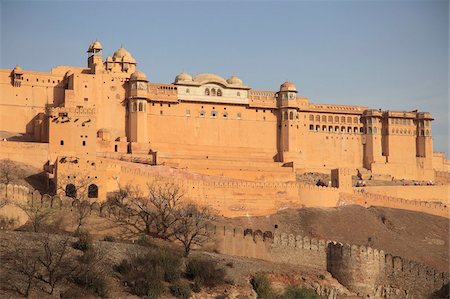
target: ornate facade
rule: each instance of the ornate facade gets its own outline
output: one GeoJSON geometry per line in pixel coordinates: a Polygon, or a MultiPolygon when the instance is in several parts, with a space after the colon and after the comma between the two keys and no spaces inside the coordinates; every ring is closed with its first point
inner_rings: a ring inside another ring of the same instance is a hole
{"type": "Polygon", "coordinates": [[[49,144],[47,169],[56,169],[57,157],[77,157],[92,162],[98,157],[141,159],[153,163],[187,169],[193,172],[250,180],[279,181],[295,180],[295,173],[316,171],[328,173],[331,168],[345,167],[376,177],[403,179],[434,180],[434,169],[443,165],[433,165],[432,118],[429,112],[407,111],[383,111],[361,106],[322,104],[311,103],[308,98],[300,95],[295,85],[290,82],[283,83],[277,91],[253,90],[235,75],[225,79],[217,75],[208,73],[192,76],[185,72],[180,73],[171,84],[155,83],[136,67],[136,60],[127,50],[121,48],[103,60],[101,43],[96,41],[89,45],[87,67],[58,66],[47,72],[24,71],[19,67],[0,70],[0,131],[21,133],[33,142],[49,144]]]}

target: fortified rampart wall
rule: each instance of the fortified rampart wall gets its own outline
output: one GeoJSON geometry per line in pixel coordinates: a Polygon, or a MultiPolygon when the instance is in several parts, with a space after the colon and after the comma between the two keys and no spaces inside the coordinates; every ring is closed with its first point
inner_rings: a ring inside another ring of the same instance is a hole
{"type": "Polygon", "coordinates": [[[447,203],[443,203],[434,201],[412,200],[383,195],[367,193],[362,193],[357,190],[353,194],[349,193],[340,193],[339,205],[357,204],[365,207],[374,206],[378,206],[422,212],[438,216],[450,218],[450,207],[447,203]]]}
{"type": "Polygon", "coordinates": [[[432,186],[370,186],[364,187],[365,191],[368,193],[378,194],[406,199],[412,200],[416,200],[437,201],[444,203],[448,203],[450,195],[450,185],[434,185],[432,186]]]}
{"type": "Polygon", "coordinates": [[[278,210],[291,207],[333,207],[337,205],[339,198],[339,191],[337,188],[323,187],[292,182],[283,183],[275,182],[271,183],[265,182],[221,181],[212,181],[181,179],[173,179],[156,176],[154,172],[139,168],[129,167],[122,165],[120,168],[120,184],[124,185],[128,184],[145,186],[145,184],[157,180],[169,181],[179,185],[184,189],[186,198],[212,207],[220,211],[224,216],[265,215],[277,212],[278,210]]]}
{"type": "Polygon", "coordinates": [[[280,262],[310,267],[329,272],[343,285],[362,296],[369,296],[379,298],[422,298],[426,297],[449,282],[449,273],[443,273],[424,265],[395,256],[386,253],[382,250],[364,246],[352,245],[301,236],[273,233],[269,231],[264,232],[257,230],[234,228],[215,228],[211,228],[218,241],[218,249],[220,253],[263,259],[275,262],[280,262]]]}
{"type": "MultiPolygon", "coordinates": [[[[337,242],[281,233],[263,232],[259,230],[211,226],[207,228],[215,237],[217,249],[220,253],[261,259],[276,262],[288,263],[304,267],[309,267],[330,272],[338,281],[349,289],[363,296],[372,296],[386,298],[422,298],[426,297],[449,282],[449,273],[443,273],[424,265],[386,253],[382,250],[364,246],[344,244],[337,242]]],[[[67,197],[41,195],[38,191],[34,191],[22,186],[0,184],[0,197],[20,202],[27,201],[33,204],[51,206],[55,208],[69,207],[80,204],[89,206],[93,214],[103,215],[117,212],[107,208],[105,204],[97,203],[79,202],[67,197]]]]}
{"type": "Polygon", "coordinates": [[[0,141],[0,159],[8,159],[30,165],[39,169],[43,169],[44,164],[45,164],[49,161],[48,143],[26,142],[0,141]]]}

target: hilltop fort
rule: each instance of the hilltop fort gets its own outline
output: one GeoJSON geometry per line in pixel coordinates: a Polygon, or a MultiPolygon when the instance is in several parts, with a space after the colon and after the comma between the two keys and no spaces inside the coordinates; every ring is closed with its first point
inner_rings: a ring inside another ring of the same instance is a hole
{"type": "Polygon", "coordinates": [[[308,172],[328,172],[335,168],[347,168],[354,174],[359,173],[371,178],[396,179],[435,180],[436,171],[448,172],[449,164],[442,153],[433,153],[432,128],[432,117],[429,112],[407,111],[386,111],[360,106],[321,104],[311,103],[308,98],[301,96],[294,83],[284,82],[277,91],[253,90],[235,75],[225,79],[217,75],[208,73],[192,76],[182,71],[171,84],[155,83],[139,70],[135,58],[122,47],[103,60],[101,42],[95,41],[88,46],[87,67],[57,66],[49,72],[26,71],[19,67],[0,70],[0,115],[1,123],[0,130],[9,134],[1,143],[0,157],[28,163],[46,170],[51,186],[65,188],[68,194],[75,192],[76,184],[71,183],[78,173],[90,173],[92,177],[91,198],[104,198],[107,192],[114,191],[119,183],[130,181],[141,165],[162,165],[186,170],[191,173],[204,174],[222,178],[264,182],[294,182],[296,174],[308,172]],[[118,166],[117,160],[123,160],[125,164],[118,166]]]}

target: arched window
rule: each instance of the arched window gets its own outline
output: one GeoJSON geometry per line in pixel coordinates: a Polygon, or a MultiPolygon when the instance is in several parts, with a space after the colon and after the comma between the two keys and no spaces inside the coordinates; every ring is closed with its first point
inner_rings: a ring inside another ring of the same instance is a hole
{"type": "Polygon", "coordinates": [[[356,124],[358,123],[358,117],[354,117],[353,119],[353,123],[356,124]]]}
{"type": "Polygon", "coordinates": [[[338,123],[339,121],[339,117],[337,116],[335,116],[335,123],[338,123]]]}
{"type": "Polygon", "coordinates": [[[352,123],[352,118],[351,117],[347,117],[347,123],[351,123],[350,124],[352,123]]]}
{"type": "Polygon", "coordinates": [[[140,112],[143,111],[143,104],[141,101],[139,104],[139,110],[140,112]]]}
{"type": "Polygon", "coordinates": [[[347,127],[347,133],[351,133],[352,132],[352,128],[351,127],[347,127]]]}
{"type": "Polygon", "coordinates": [[[92,184],[88,186],[88,198],[98,198],[98,189],[97,185],[93,184],[92,184]]]}
{"type": "Polygon", "coordinates": [[[309,127],[309,130],[314,131],[314,125],[311,124],[309,127]]]}
{"type": "Polygon", "coordinates": [[[360,127],[360,133],[363,134],[364,132],[364,128],[362,127],[360,127]]]}
{"type": "Polygon", "coordinates": [[[396,129],[396,132],[394,133],[399,134],[399,129],[396,129]]]}
{"type": "Polygon", "coordinates": [[[423,128],[420,132],[420,136],[424,136],[424,131],[423,128]]]}
{"type": "Polygon", "coordinates": [[[326,116],[324,116],[326,115],[322,116],[322,122],[326,122],[326,116]]]}
{"type": "Polygon", "coordinates": [[[343,115],[341,118],[341,122],[344,123],[345,123],[345,117],[343,115]]]}
{"type": "Polygon", "coordinates": [[[77,191],[75,185],[71,184],[67,184],[69,185],[66,185],[65,191],[65,195],[69,197],[75,198],[77,194],[77,191]]]}
{"type": "Polygon", "coordinates": [[[324,124],[322,127],[322,131],[325,131],[323,132],[327,131],[327,128],[324,124]]]}
{"type": "Polygon", "coordinates": [[[293,120],[294,116],[293,118],[293,111],[291,111],[290,110],[289,115],[290,120],[293,120]]]}
{"type": "MultiPolygon", "coordinates": [[[[341,126],[341,132],[345,132],[345,127],[343,126],[341,126]]],[[[344,119],[344,121],[345,121],[345,120],[344,119]]]]}
{"type": "Polygon", "coordinates": [[[368,134],[372,134],[372,128],[370,127],[368,127],[368,134]]]}
{"type": "Polygon", "coordinates": [[[316,115],[316,121],[320,122],[318,121],[320,121],[320,116],[318,115],[316,115]]]}
{"type": "Polygon", "coordinates": [[[355,134],[358,133],[358,127],[354,127],[354,132],[355,134]]]}
{"type": "Polygon", "coordinates": [[[216,91],[213,87],[211,90],[211,96],[215,96],[216,95],[216,91]]]}
{"type": "Polygon", "coordinates": [[[137,104],[135,101],[132,106],[132,112],[138,111],[137,110],[137,104]]]}
{"type": "Polygon", "coordinates": [[[331,126],[329,126],[328,129],[329,132],[333,132],[333,127],[331,126]]]}
{"type": "Polygon", "coordinates": [[[288,113],[286,110],[284,113],[284,120],[288,120],[288,113]]]}
{"type": "Polygon", "coordinates": [[[310,121],[314,121],[314,115],[309,115],[309,119],[310,121]]]}
{"type": "Polygon", "coordinates": [[[320,125],[316,125],[316,131],[319,131],[320,129],[320,125]]]}
{"type": "Polygon", "coordinates": [[[222,96],[222,91],[223,90],[219,89],[217,91],[217,96],[222,96]]]}
{"type": "Polygon", "coordinates": [[[377,128],[375,126],[373,129],[373,133],[376,134],[377,134],[377,128]]]}
{"type": "Polygon", "coordinates": [[[370,124],[371,126],[372,122],[372,118],[368,117],[370,118],[367,119],[369,125],[370,124]]]}
{"type": "Polygon", "coordinates": [[[339,132],[339,126],[335,126],[334,131],[335,132],[339,132]]]}
{"type": "Polygon", "coordinates": [[[332,116],[328,116],[328,122],[332,123],[331,122],[333,121],[333,117],[332,116]]]}
{"type": "Polygon", "coordinates": [[[210,91],[209,88],[206,88],[205,91],[205,95],[208,96],[210,95],[210,91]]]}

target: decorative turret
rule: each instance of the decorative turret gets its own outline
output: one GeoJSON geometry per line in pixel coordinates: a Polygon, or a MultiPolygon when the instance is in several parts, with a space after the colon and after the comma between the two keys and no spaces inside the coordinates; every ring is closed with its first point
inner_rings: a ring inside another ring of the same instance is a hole
{"type": "Polygon", "coordinates": [[[130,96],[128,102],[129,122],[130,134],[129,138],[131,142],[144,143],[148,143],[147,124],[147,101],[148,93],[147,95],[148,81],[146,76],[142,71],[136,70],[130,77],[130,96]]]}
{"type": "Polygon", "coordinates": [[[90,68],[92,73],[95,73],[101,69],[103,63],[102,60],[102,47],[101,43],[97,40],[95,40],[95,41],[91,43],[87,50],[88,56],[88,68],[90,68]]]}
{"type": "Polygon", "coordinates": [[[12,72],[12,81],[14,87],[20,87],[23,79],[23,72],[20,66],[18,65],[16,65],[12,72]]]}
{"type": "Polygon", "coordinates": [[[130,96],[133,97],[138,97],[146,99],[147,98],[147,94],[148,82],[146,75],[142,72],[138,70],[135,71],[135,72],[131,74],[130,79],[130,96]]]}

